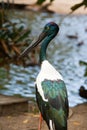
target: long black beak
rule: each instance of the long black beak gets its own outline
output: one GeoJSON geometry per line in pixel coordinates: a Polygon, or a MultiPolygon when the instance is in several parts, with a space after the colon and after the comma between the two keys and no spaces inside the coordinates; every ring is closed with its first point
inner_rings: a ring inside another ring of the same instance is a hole
{"type": "Polygon", "coordinates": [[[44,32],[42,32],[35,43],[31,45],[30,45],[19,55],[18,59],[24,57],[25,56],[34,48],[46,37],[46,33],[44,32]]]}

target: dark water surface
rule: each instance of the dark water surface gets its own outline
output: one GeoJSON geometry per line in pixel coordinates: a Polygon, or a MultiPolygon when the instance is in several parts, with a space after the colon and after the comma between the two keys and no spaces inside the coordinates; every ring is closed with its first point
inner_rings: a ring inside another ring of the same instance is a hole
{"type": "MultiPolygon", "coordinates": [[[[85,85],[85,86],[87,90],[87,77],[84,77],[85,66],[81,66],[79,63],[80,59],[87,62],[87,17],[86,15],[74,16],[70,16],[66,17],[62,15],[54,14],[42,13],[38,13],[23,11],[15,11],[14,14],[14,18],[11,20],[15,21],[15,17],[21,18],[22,20],[25,24],[23,25],[27,28],[28,27],[32,29],[31,36],[32,39],[36,39],[42,30],[43,26],[47,23],[51,21],[53,21],[60,25],[60,32],[50,44],[47,51],[48,59],[55,68],[63,75],[66,85],[68,92],[69,98],[69,102],[70,106],[74,106],[81,103],[86,102],[86,100],[80,97],[78,93],[78,91],[81,85],[85,85]],[[66,36],[77,36],[72,38],[66,36]],[[78,46],[79,43],[84,43],[80,46],[78,46]]],[[[17,94],[26,97],[35,97],[35,93],[34,82],[37,75],[40,69],[41,68],[37,66],[33,67],[29,67],[25,68],[21,66],[11,65],[10,64],[10,68],[9,72],[3,68],[0,68],[0,92],[1,94],[10,95],[15,95],[17,94]]]]}

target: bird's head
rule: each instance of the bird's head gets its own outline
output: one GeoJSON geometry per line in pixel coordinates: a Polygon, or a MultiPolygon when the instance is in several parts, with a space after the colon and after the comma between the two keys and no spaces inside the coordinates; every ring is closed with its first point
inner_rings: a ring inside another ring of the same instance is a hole
{"type": "Polygon", "coordinates": [[[26,56],[27,54],[28,53],[41,42],[44,38],[48,37],[49,38],[54,38],[57,34],[59,30],[59,28],[57,24],[53,22],[48,22],[50,23],[46,24],[42,32],[39,36],[36,42],[28,47],[20,54],[19,58],[26,56]]]}
{"type": "MultiPolygon", "coordinates": [[[[59,28],[57,24],[53,22],[49,22],[51,23],[46,24],[42,32],[42,34],[43,34],[47,37],[52,37],[50,36],[55,37],[56,36],[59,30],[59,28]]],[[[41,36],[40,34],[39,38],[41,36]]]]}

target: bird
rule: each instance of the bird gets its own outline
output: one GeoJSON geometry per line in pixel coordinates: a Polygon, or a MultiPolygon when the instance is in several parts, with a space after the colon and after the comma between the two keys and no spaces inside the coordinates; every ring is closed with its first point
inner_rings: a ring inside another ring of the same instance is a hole
{"type": "Polygon", "coordinates": [[[81,86],[79,90],[79,95],[84,98],[87,99],[87,88],[86,90],[84,86],[81,86]]]}
{"type": "MultiPolygon", "coordinates": [[[[40,59],[41,69],[36,79],[35,85],[36,91],[36,98],[37,104],[41,114],[41,116],[45,121],[47,125],[49,130],[67,130],[67,122],[69,110],[68,100],[68,96],[66,86],[62,76],[51,64],[47,59],[46,51],[48,46],[48,45],[52,39],[56,36],[59,31],[59,26],[54,22],[50,22],[45,25],[43,30],[36,41],[36,42],[29,46],[20,54],[19,58],[22,57],[26,56],[27,54],[41,42],[40,54],[39,59],[40,59]]],[[[40,126],[39,128],[41,128],[41,123],[40,126]]]]}

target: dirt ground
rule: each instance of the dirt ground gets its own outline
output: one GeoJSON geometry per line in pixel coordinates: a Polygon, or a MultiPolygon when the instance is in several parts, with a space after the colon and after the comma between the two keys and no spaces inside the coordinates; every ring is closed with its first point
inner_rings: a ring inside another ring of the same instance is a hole
{"type": "MultiPolygon", "coordinates": [[[[6,116],[1,116],[0,119],[0,130],[37,130],[38,128],[39,116],[38,112],[37,114],[29,113],[20,113],[22,114],[17,114],[6,116]]],[[[68,130],[87,130],[87,103],[83,104],[82,104],[72,108],[70,108],[70,112],[72,109],[72,114],[70,116],[68,120],[68,130]]],[[[42,129],[40,130],[48,130],[48,129],[45,122],[43,120],[42,129]]]]}

